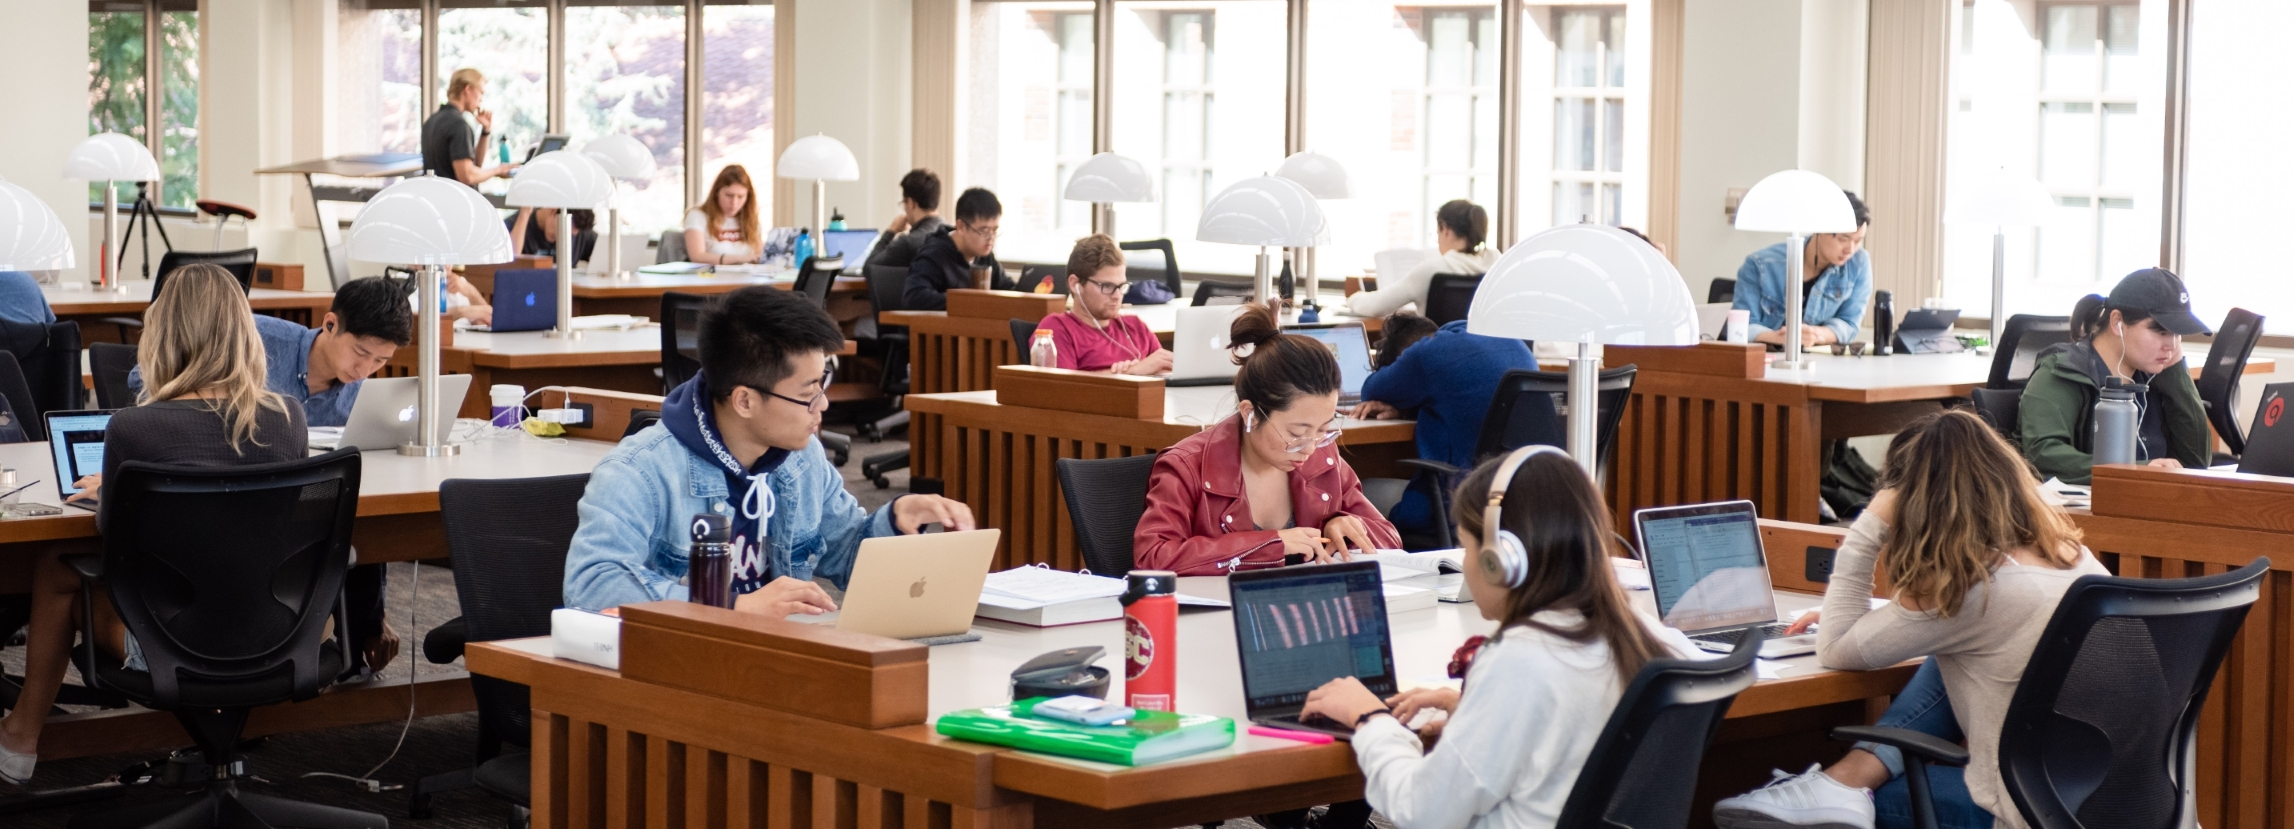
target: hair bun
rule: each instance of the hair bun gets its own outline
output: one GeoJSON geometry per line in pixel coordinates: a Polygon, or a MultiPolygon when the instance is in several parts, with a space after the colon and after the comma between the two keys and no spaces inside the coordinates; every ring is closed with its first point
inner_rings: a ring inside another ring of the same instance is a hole
{"type": "Polygon", "coordinates": [[[1255,352],[1257,346],[1270,341],[1281,335],[1278,315],[1272,302],[1248,304],[1234,319],[1230,326],[1229,349],[1238,352],[1237,363],[1248,357],[1240,351],[1249,347],[1255,352]]]}

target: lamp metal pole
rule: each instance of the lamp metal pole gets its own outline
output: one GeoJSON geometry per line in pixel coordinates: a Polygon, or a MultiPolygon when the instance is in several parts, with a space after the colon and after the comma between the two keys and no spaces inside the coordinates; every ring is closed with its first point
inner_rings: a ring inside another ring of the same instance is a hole
{"type": "Polygon", "coordinates": [[[460,445],[438,440],[438,425],[442,416],[440,389],[441,316],[438,312],[440,297],[439,285],[444,270],[437,266],[425,266],[417,270],[419,307],[417,312],[418,340],[418,394],[417,433],[413,441],[397,447],[400,455],[438,458],[459,453],[460,445]]]}
{"type": "Polygon", "coordinates": [[[1594,355],[1595,347],[1591,335],[1587,333],[1578,344],[1576,356],[1569,361],[1567,396],[1567,451],[1587,472],[1589,476],[1599,479],[1597,434],[1599,358],[1594,355]]]}
{"type": "Polygon", "coordinates": [[[1995,226],[1995,231],[1992,255],[1992,298],[1989,343],[1995,354],[2000,347],[2006,318],[2004,294],[2004,226],[1995,226]]]}
{"type": "Polygon", "coordinates": [[[117,224],[117,199],[116,182],[106,181],[104,185],[103,202],[103,239],[99,247],[100,252],[97,263],[95,289],[101,291],[116,291],[122,288],[116,269],[115,247],[118,243],[117,224]]]}
{"type": "Polygon", "coordinates": [[[1788,278],[1785,290],[1787,297],[1787,313],[1779,329],[1784,339],[1784,357],[1774,365],[1788,371],[1800,371],[1808,366],[1803,358],[1800,331],[1803,314],[1803,296],[1805,236],[1797,231],[1789,234],[1786,244],[1788,278]]]}
{"type": "Polygon", "coordinates": [[[555,328],[547,333],[546,337],[572,340],[581,339],[583,333],[573,327],[572,259],[579,252],[573,236],[572,212],[569,208],[558,207],[557,254],[554,258],[557,274],[557,319],[555,328]]]}

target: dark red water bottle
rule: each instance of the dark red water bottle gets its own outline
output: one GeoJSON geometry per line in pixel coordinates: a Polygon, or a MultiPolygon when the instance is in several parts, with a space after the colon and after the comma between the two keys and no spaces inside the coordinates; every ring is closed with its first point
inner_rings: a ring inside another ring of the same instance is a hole
{"type": "Polygon", "coordinates": [[[1126,706],[1141,710],[1173,711],[1175,707],[1177,601],[1175,571],[1135,570],[1128,574],[1127,588],[1120,600],[1125,608],[1125,684],[1126,706]]]}
{"type": "Polygon", "coordinates": [[[729,516],[713,513],[701,513],[694,516],[691,526],[687,583],[690,602],[729,609],[734,606],[731,592],[732,546],[732,523],[729,516]]]}

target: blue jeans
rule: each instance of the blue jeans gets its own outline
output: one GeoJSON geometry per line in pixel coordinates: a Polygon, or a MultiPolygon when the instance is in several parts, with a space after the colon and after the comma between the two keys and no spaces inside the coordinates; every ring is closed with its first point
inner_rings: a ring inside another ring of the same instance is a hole
{"type": "MultiPolygon", "coordinates": [[[[1922,665],[1875,725],[1908,729],[1954,742],[1965,740],[1950,704],[1937,664],[1932,658],[1922,665]]],[[[1929,765],[1927,772],[1937,820],[1941,829],[1992,829],[1993,815],[1972,802],[1961,768],[1929,765]]],[[[1913,829],[1909,784],[1904,777],[1905,762],[1900,749],[1861,741],[1855,747],[1876,755],[1891,772],[1891,780],[1873,793],[1877,829],[1913,829]]]]}

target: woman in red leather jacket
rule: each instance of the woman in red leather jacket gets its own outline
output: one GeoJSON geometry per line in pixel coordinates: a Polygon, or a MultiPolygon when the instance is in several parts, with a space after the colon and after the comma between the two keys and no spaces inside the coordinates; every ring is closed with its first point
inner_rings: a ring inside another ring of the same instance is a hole
{"type": "Polygon", "coordinates": [[[1287,553],[1315,562],[1344,560],[1347,551],[1399,548],[1399,534],[1363,495],[1358,477],[1337,452],[1337,413],[1343,377],[1330,349],[1312,338],[1281,333],[1273,307],[1260,304],[1238,315],[1230,332],[1231,347],[1249,354],[1236,357],[1237,413],[1162,452],[1153,466],[1145,512],[1135,530],[1134,556],[1136,568],[1171,570],[1183,575],[1224,575],[1237,570],[1281,566],[1287,553]]]}

